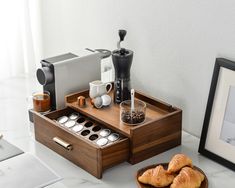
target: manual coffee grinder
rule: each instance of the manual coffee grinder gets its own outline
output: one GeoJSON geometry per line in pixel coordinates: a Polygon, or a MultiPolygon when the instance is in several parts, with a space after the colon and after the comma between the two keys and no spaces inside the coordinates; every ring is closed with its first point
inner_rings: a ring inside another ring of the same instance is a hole
{"type": "Polygon", "coordinates": [[[119,35],[120,39],[117,44],[117,49],[112,52],[112,60],[114,65],[115,71],[114,91],[114,102],[119,104],[120,103],[125,100],[129,100],[131,97],[131,91],[130,74],[130,70],[132,62],[133,56],[133,51],[123,48],[121,48],[121,43],[124,39],[126,35],[126,30],[119,30],[119,35]]]}

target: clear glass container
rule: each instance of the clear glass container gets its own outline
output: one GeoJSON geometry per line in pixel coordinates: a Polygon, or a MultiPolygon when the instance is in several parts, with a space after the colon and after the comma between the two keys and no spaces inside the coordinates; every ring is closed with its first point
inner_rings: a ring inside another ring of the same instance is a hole
{"type": "Polygon", "coordinates": [[[121,101],[120,108],[120,120],[124,123],[131,125],[134,125],[139,124],[145,121],[146,111],[146,103],[140,100],[134,100],[134,107],[135,108],[131,109],[131,100],[126,100],[122,102],[121,101]]]}

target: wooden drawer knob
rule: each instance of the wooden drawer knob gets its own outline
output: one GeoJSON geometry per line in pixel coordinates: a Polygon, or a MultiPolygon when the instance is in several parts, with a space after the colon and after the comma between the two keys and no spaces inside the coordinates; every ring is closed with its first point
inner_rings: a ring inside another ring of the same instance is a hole
{"type": "Polygon", "coordinates": [[[70,151],[72,150],[72,145],[63,140],[58,137],[54,137],[53,140],[53,141],[67,150],[70,151]]]}

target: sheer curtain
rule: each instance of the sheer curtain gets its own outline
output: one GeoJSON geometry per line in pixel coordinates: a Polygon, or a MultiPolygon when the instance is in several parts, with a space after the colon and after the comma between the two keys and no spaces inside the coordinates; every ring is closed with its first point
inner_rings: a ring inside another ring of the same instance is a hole
{"type": "Polygon", "coordinates": [[[42,56],[42,52],[40,18],[40,4],[39,0],[1,0],[0,3],[0,61],[0,80],[11,77],[28,74],[31,75],[35,74],[36,65],[40,60],[42,56]]]}

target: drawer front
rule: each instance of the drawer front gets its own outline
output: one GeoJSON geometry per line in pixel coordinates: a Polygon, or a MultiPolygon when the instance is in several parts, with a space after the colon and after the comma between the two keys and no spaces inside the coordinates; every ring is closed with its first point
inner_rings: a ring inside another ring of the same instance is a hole
{"type": "Polygon", "coordinates": [[[94,147],[93,147],[84,141],[73,135],[64,130],[58,126],[51,120],[43,116],[38,114],[34,114],[35,130],[35,136],[36,140],[45,145],[54,151],[71,161],[98,178],[102,177],[101,176],[101,171],[98,167],[100,166],[97,164],[98,160],[98,149],[94,147]]]}

